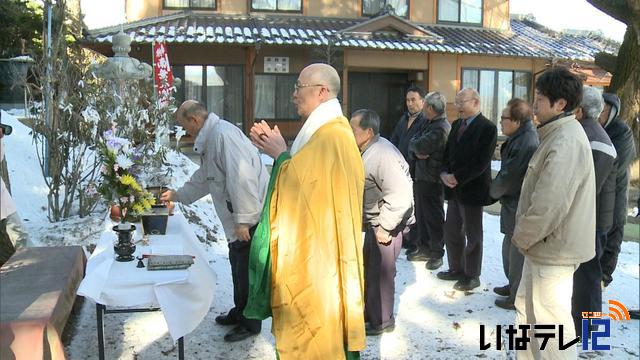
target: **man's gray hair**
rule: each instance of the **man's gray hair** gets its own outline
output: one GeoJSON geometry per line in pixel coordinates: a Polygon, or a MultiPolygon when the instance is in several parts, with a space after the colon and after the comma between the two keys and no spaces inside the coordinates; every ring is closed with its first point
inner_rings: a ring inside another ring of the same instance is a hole
{"type": "Polygon", "coordinates": [[[445,114],[446,108],[446,99],[444,95],[438,91],[434,91],[427,94],[425,98],[425,101],[428,107],[429,105],[437,115],[441,115],[445,114]]]}
{"type": "Polygon", "coordinates": [[[181,114],[184,118],[197,117],[207,118],[209,113],[206,107],[202,102],[194,100],[186,100],[182,105],[178,110],[178,111],[182,110],[182,114],[181,114]]]}
{"type": "Polygon", "coordinates": [[[360,118],[359,127],[364,130],[371,128],[375,136],[379,134],[380,124],[380,118],[378,114],[374,111],[369,109],[360,109],[352,112],[351,118],[359,116],[360,118]]]}
{"type": "Polygon", "coordinates": [[[473,88],[465,88],[461,90],[457,93],[460,95],[467,93],[468,93],[471,99],[476,99],[479,103],[481,99],[479,94],[477,90],[473,88]]]}
{"type": "Polygon", "coordinates": [[[597,89],[593,87],[587,86],[583,86],[583,91],[582,100],[580,106],[585,117],[591,119],[597,119],[600,115],[603,110],[604,106],[604,101],[601,92],[597,89]]]}

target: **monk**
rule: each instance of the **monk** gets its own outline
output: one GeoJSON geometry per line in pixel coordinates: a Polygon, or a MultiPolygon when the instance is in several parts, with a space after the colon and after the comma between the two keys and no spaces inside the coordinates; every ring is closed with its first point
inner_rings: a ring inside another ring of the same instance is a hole
{"type": "Polygon", "coordinates": [[[295,85],[293,100],[304,123],[289,152],[277,125],[273,128],[263,121],[254,125],[250,132],[251,141],[265,153],[275,159],[261,220],[254,236],[250,255],[249,276],[250,288],[248,304],[244,313],[249,318],[263,319],[272,315],[276,349],[280,359],[358,359],[360,351],[365,348],[365,333],[363,309],[363,253],[362,220],[364,173],[360,154],[348,121],[342,114],[341,107],[336,97],[340,89],[340,80],[335,68],[325,64],[312,64],[302,70],[295,85]]]}

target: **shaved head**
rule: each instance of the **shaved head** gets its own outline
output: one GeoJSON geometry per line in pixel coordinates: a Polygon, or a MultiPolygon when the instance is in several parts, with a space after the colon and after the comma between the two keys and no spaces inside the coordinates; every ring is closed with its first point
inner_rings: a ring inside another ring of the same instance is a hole
{"type": "Polygon", "coordinates": [[[327,64],[321,63],[316,63],[307,66],[302,70],[301,75],[305,74],[305,77],[308,78],[310,83],[317,84],[325,84],[329,89],[329,98],[336,98],[340,90],[340,78],[335,68],[327,64]]]}

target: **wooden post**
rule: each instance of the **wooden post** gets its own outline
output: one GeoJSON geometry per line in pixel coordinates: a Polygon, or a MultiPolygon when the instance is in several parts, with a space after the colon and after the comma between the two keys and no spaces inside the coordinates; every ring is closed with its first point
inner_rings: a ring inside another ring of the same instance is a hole
{"type": "Polygon", "coordinates": [[[256,52],[255,47],[251,46],[246,48],[246,52],[244,72],[244,112],[245,116],[243,126],[245,133],[248,134],[254,122],[254,64],[256,57],[256,52]]]}

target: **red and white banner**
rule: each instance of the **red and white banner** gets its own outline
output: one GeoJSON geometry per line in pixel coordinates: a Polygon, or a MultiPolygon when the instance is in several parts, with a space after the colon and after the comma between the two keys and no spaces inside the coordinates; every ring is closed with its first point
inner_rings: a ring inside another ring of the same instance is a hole
{"type": "Polygon", "coordinates": [[[173,76],[169,61],[165,43],[155,42],[153,44],[153,56],[155,85],[156,85],[160,107],[164,107],[167,103],[168,98],[171,96],[173,88],[173,76]]]}

